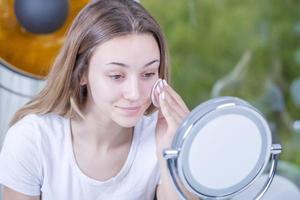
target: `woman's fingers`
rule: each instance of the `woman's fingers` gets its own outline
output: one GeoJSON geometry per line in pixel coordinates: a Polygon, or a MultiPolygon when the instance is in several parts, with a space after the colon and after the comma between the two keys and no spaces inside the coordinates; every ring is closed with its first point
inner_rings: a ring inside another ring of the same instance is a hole
{"type": "Polygon", "coordinates": [[[182,99],[166,82],[167,81],[159,81],[156,88],[154,88],[154,96],[156,97],[156,101],[159,105],[160,109],[158,117],[159,123],[163,123],[164,121],[168,124],[168,129],[172,132],[171,130],[176,130],[182,122],[183,119],[188,115],[189,111],[186,105],[182,99]]]}
{"type": "Polygon", "coordinates": [[[183,117],[185,117],[189,112],[189,110],[184,102],[180,96],[167,84],[165,80],[163,80],[163,86],[162,90],[166,92],[170,97],[172,99],[168,99],[168,101],[170,104],[174,109],[178,109],[179,114],[183,117]]]}
{"type": "Polygon", "coordinates": [[[173,107],[171,103],[174,100],[171,100],[171,98],[169,94],[163,91],[163,92],[160,93],[159,97],[159,101],[161,112],[166,120],[167,122],[172,124],[172,126],[175,126],[181,123],[182,117],[178,110],[178,108],[176,109],[173,107]]]}
{"type": "Polygon", "coordinates": [[[174,89],[169,86],[165,80],[163,80],[164,85],[166,89],[170,94],[181,106],[186,112],[189,112],[189,110],[185,103],[181,97],[174,89]]]}

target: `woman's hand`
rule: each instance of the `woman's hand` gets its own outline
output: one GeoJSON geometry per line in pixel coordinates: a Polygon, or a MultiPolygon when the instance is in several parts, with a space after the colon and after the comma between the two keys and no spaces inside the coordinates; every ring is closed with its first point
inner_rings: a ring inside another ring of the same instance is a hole
{"type": "Polygon", "coordinates": [[[158,119],[156,129],[156,140],[158,157],[161,158],[163,149],[170,148],[171,144],[176,131],[179,127],[184,118],[189,114],[189,110],[184,102],[180,96],[167,84],[164,79],[160,84],[160,88],[158,92],[160,109],[158,115],[158,119]]]}
{"type": "MultiPolygon", "coordinates": [[[[177,193],[171,182],[172,182],[169,175],[167,170],[166,161],[163,157],[163,150],[170,147],[174,136],[177,130],[185,117],[189,114],[189,110],[180,96],[168,85],[165,80],[160,83],[160,88],[156,91],[159,96],[159,103],[160,109],[158,115],[158,119],[156,129],[156,135],[157,155],[160,167],[161,176],[160,177],[160,182],[157,188],[157,200],[163,200],[168,199],[179,200],[180,198],[177,193]]],[[[189,194],[190,199],[199,199],[194,197],[194,195],[189,194]]]]}

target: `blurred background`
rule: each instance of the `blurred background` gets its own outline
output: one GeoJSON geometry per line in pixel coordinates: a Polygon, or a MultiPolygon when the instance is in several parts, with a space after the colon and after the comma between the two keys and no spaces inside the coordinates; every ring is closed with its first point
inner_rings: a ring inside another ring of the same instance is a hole
{"type": "MultiPolygon", "coordinates": [[[[172,72],[171,84],[183,98],[191,109],[204,101],[217,96],[236,96],[246,100],[256,107],[266,116],[272,131],[274,143],[282,143],[283,150],[278,172],[288,178],[300,188],[300,11],[300,0],[217,0],[141,0],[141,2],[159,22],[164,31],[170,49],[172,72]]],[[[64,33],[75,15],[89,1],[85,0],[70,0],[67,9],[61,7],[62,11],[67,12],[57,30],[53,30],[45,28],[28,30],[34,25],[27,27],[19,25],[22,21],[16,18],[17,9],[13,10],[13,0],[0,0],[0,126],[0,147],[6,132],[9,120],[14,112],[22,105],[29,100],[43,87],[44,81],[52,62],[64,39],[64,33]]],[[[50,22],[40,22],[46,24],[50,22]]]]}
{"type": "Polygon", "coordinates": [[[172,76],[171,82],[174,87],[183,98],[191,109],[202,102],[216,96],[235,96],[245,99],[261,111],[267,119],[271,128],[273,136],[273,143],[280,143],[283,147],[278,171],[298,184],[300,189],[300,11],[300,1],[296,0],[220,0],[216,1],[210,0],[164,0],[142,0],[143,5],[157,18],[165,33],[171,54],[172,76]]]}

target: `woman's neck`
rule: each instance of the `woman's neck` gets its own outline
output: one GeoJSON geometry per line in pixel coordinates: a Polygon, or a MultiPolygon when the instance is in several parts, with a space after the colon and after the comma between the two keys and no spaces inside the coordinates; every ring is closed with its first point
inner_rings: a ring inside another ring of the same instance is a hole
{"type": "Polygon", "coordinates": [[[85,119],[79,118],[71,119],[71,126],[73,142],[79,143],[83,145],[85,144],[93,147],[98,150],[102,150],[107,151],[118,147],[131,142],[133,133],[133,128],[125,128],[110,120],[100,120],[92,115],[85,115],[85,119]]]}

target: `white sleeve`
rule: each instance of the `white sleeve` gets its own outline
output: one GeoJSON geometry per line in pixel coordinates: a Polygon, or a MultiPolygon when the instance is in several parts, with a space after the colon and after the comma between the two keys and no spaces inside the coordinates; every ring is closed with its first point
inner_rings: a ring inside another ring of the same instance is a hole
{"type": "Polygon", "coordinates": [[[32,122],[23,119],[8,130],[2,149],[0,153],[0,184],[1,184],[26,195],[35,196],[40,196],[40,191],[42,179],[42,170],[39,152],[40,152],[38,143],[39,135],[32,122]]]}

